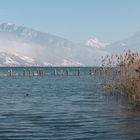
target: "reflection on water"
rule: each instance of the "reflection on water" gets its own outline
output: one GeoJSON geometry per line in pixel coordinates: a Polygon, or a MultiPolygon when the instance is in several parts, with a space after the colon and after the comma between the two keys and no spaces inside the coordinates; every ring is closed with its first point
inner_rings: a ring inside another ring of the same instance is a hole
{"type": "Polygon", "coordinates": [[[18,139],[23,140],[42,140],[46,139],[51,140],[74,140],[81,139],[85,140],[102,139],[106,140],[111,139],[135,139],[140,138],[140,109],[132,106],[119,100],[117,100],[113,97],[107,97],[107,98],[103,96],[102,90],[96,90],[95,81],[94,77],[86,76],[81,76],[77,77],[73,76],[67,77],[2,77],[0,79],[0,139],[14,140],[18,139]]]}

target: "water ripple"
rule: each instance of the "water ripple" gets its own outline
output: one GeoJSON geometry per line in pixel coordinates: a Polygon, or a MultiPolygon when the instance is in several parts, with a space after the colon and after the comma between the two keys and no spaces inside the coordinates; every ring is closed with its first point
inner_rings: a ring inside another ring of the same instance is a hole
{"type": "Polygon", "coordinates": [[[106,102],[105,98],[101,98],[102,93],[99,94],[96,90],[94,77],[85,76],[75,77],[72,76],[68,77],[46,77],[42,78],[34,77],[24,77],[16,78],[0,77],[0,108],[0,139],[5,140],[79,140],[85,140],[102,139],[106,140],[111,139],[135,139],[140,137],[140,112],[138,109],[128,108],[128,105],[122,104],[122,105],[114,103],[113,98],[110,103],[106,102]]]}

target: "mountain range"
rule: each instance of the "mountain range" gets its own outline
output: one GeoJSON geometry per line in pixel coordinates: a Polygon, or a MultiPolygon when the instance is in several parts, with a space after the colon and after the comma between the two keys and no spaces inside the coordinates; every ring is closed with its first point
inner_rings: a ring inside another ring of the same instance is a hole
{"type": "Polygon", "coordinates": [[[97,38],[93,38],[89,39],[84,43],[79,44],[57,36],[42,32],[38,31],[22,26],[18,26],[14,24],[6,23],[2,23],[4,24],[0,24],[0,66],[94,66],[99,65],[101,56],[112,52],[117,53],[115,52],[120,52],[127,48],[128,49],[134,50],[138,51],[138,50],[140,43],[140,32],[137,33],[131,37],[120,41],[108,44],[98,40],[97,38]]]}

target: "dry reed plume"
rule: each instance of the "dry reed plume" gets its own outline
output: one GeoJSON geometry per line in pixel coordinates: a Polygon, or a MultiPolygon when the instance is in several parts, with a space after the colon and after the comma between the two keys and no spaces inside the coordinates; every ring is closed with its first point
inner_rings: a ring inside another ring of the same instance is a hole
{"type": "Polygon", "coordinates": [[[102,57],[102,60],[101,73],[103,77],[103,81],[105,93],[109,93],[120,94],[126,96],[132,104],[139,105],[140,105],[140,54],[136,52],[136,53],[133,52],[129,50],[128,51],[124,51],[124,53],[119,55],[108,55],[104,57],[102,57]]]}

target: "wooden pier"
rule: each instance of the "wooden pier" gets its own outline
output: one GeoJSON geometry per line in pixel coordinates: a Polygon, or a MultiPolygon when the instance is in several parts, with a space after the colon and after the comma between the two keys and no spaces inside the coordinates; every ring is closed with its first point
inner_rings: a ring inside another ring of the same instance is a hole
{"type": "Polygon", "coordinates": [[[81,68],[73,69],[67,69],[69,68],[65,69],[67,68],[63,69],[64,68],[60,69],[60,68],[58,69],[56,68],[49,70],[41,68],[31,69],[33,68],[24,68],[20,70],[16,70],[15,68],[9,68],[6,73],[6,71],[2,71],[2,73],[0,69],[0,77],[4,76],[11,77],[37,77],[58,76],[68,76],[66,77],[71,76],[95,76],[96,74],[96,70],[94,69],[90,69],[86,71],[84,70],[79,69],[81,68]]]}

